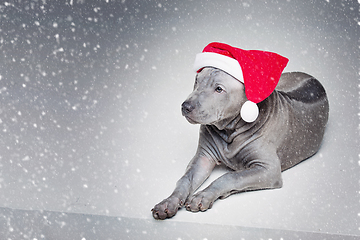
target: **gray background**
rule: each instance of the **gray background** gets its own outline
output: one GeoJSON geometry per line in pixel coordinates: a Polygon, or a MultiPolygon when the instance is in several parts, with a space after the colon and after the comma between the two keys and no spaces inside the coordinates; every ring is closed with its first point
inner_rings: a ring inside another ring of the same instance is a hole
{"type": "MultiPolygon", "coordinates": [[[[180,105],[191,91],[195,75],[192,69],[194,58],[209,42],[220,41],[242,48],[274,51],[290,59],[285,71],[301,71],[311,74],[321,81],[327,91],[330,103],[330,117],[322,147],[314,157],[283,173],[284,187],[276,190],[260,191],[238,194],[216,203],[210,211],[195,214],[182,210],[172,219],[160,223],[169,228],[186,226],[171,223],[213,224],[217,226],[234,226],[359,236],[359,120],[359,81],[359,3],[355,1],[250,1],[189,1],[91,1],[87,0],[47,1],[9,1],[0,4],[0,207],[13,209],[14,213],[19,210],[39,210],[109,216],[136,219],[154,224],[150,210],[155,204],[170,194],[196,150],[199,126],[190,125],[180,114],[180,105]]],[[[7,212],[1,220],[7,223],[1,232],[13,233],[10,222],[17,219],[7,212]]],[[[210,180],[228,170],[219,167],[210,180]]],[[[17,227],[31,229],[29,221],[17,227]]]]}

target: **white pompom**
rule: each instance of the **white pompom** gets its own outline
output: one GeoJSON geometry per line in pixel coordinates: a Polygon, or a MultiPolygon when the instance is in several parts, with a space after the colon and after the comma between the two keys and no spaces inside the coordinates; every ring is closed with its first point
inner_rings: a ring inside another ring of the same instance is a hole
{"type": "Polygon", "coordinates": [[[254,122],[257,118],[259,114],[259,110],[256,104],[256,103],[250,101],[246,101],[243,105],[241,109],[240,114],[243,120],[249,123],[254,122]]]}

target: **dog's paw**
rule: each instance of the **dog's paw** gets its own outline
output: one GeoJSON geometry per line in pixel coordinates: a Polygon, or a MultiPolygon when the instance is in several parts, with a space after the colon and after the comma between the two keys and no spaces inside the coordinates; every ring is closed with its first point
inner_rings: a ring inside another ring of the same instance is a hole
{"type": "Polygon", "coordinates": [[[185,204],[185,206],[187,210],[192,212],[205,211],[208,209],[210,209],[217,198],[215,194],[211,192],[208,192],[202,191],[198,193],[189,198],[185,204]]]}
{"type": "Polygon", "coordinates": [[[170,197],[165,199],[156,205],[155,206],[151,211],[152,211],[152,214],[155,219],[164,220],[164,219],[173,217],[177,212],[184,204],[184,200],[182,200],[176,197],[171,197],[173,196],[170,197]]]}

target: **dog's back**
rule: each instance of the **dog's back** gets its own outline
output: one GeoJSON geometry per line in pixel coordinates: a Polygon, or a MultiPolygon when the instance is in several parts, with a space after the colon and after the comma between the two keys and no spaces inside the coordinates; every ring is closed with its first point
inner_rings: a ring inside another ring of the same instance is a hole
{"type": "Polygon", "coordinates": [[[306,103],[314,103],[325,100],[327,103],[327,98],[325,90],[319,81],[310,75],[304,73],[298,72],[288,72],[282,74],[278,84],[276,88],[277,91],[285,93],[290,97],[295,100],[306,103]]]}
{"type": "Polygon", "coordinates": [[[288,133],[286,139],[287,143],[282,145],[282,147],[277,150],[282,163],[282,170],[285,170],[293,166],[316,153],[320,147],[324,133],[326,124],[328,120],[329,105],[325,90],[319,81],[307,74],[298,72],[283,73],[276,90],[279,94],[287,103],[291,105],[292,113],[292,118],[288,121],[290,121],[292,131],[288,133]],[[293,148],[290,146],[297,146],[293,148]]]}

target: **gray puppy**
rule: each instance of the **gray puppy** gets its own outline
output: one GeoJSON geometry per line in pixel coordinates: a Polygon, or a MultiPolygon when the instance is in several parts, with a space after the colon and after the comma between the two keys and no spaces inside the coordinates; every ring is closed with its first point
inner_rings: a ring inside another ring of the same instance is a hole
{"type": "Polygon", "coordinates": [[[204,67],[197,73],[194,90],[182,105],[182,113],[191,124],[201,124],[199,142],[197,152],[189,164],[184,175],[178,181],[175,189],[171,195],[153,208],[152,212],[154,219],[163,219],[173,217],[181,207],[185,205],[186,209],[193,212],[204,211],[212,207],[215,200],[225,198],[232,194],[252,190],[282,188],[281,172],[293,166],[315,154],[320,147],[328,118],[329,106],[325,91],[321,84],[312,76],[299,72],[283,73],[274,91],[257,105],[259,112],[256,120],[245,122],[240,112],[241,108],[248,99],[245,89],[245,84],[224,71],[213,67],[204,67]],[[233,170],[220,177],[203,190],[194,194],[197,188],[208,178],[215,166],[222,164],[233,170]]]}

